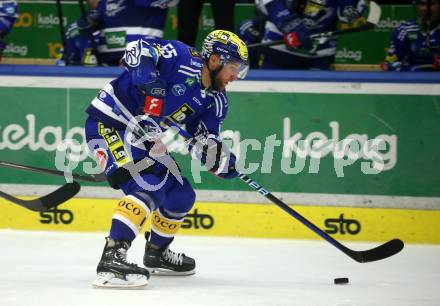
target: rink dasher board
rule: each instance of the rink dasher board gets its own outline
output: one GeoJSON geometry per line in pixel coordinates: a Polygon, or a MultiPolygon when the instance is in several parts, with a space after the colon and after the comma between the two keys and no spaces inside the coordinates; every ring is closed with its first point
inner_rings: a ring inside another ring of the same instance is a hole
{"type": "MultiPolygon", "coordinates": [[[[273,192],[302,195],[301,199],[288,198],[293,203],[324,205],[360,205],[365,202],[372,207],[382,207],[428,209],[440,209],[440,190],[432,183],[440,179],[431,166],[440,163],[436,153],[440,148],[434,139],[439,130],[436,106],[439,102],[440,81],[436,83],[435,74],[404,74],[305,72],[299,73],[279,71],[265,72],[269,80],[255,80],[264,76],[260,71],[250,71],[250,81],[238,81],[229,87],[231,110],[222,130],[239,140],[256,139],[262,145],[269,134],[277,133],[277,139],[290,139],[302,134],[302,139],[315,136],[341,140],[349,134],[374,139],[382,137],[394,140],[395,154],[390,156],[390,168],[376,176],[363,175],[360,168],[361,159],[346,168],[350,178],[336,177],[335,170],[336,159],[330,154],[323,155],[319,174],[310,173],[309,163],[299,174],[287,174],[279,166],[280,152],[275,152],[273,167],[270,174],[251,173],[251,177],[273,192]],[[257,110],[268,104],[268,100],[272,106],[271,113],[257,110]],[[408,122],[419,122],[425,125],[422,129],[413,128],[408,122]],[[240,113],[250,114],[247,121],[242,120],[240,113]],[[333,195],[340,198],[325,200],[327,195],[333,195]],[[299,180],[303,182],[299,188],[295,182],[299,180]],[[397,115],[394,109],[403,109],[397,115]],[[418,163],[412,162],[415,155],[418,163]],[[356,199],[345,199],[345,195],[356,199]]],[[[57,137],[61,139],[73,134],[77,136],[84,134],[85,109],[95,94],[112,78],[92,75],[116,75],[122,70],[73,67],[28,67],[5,65],[0,68],[0,74],[45,73],[52,76],[8,75],[0,75],[0,101],[10,102],[9,112],[0,117],[0,148],[6,160],[53,168],[55,145],[43,139],[57,137]],[[76,77],[53,76],[67,71],[76,77]]],[[[197,190],[239,191],[238,198],[249,189],[238,183],[227,184],[210,179],[208,174],[202,174],[204,182],[193,185],[197,190]]],[[[37,181],[32,175],[20,176],[5,169],[4,178],[0,178],[0,184],[26,185],[31,184],[54,184],[56,180],[49,180],[40,176],[37,181]]],[[[260,158],[260,152],[249,150],[251,159],[260,158]]],[[[242,201],[228,198],[213,201],[242,201]]],[[[257,194],[250,202],[259,201],[257,194]]],[[[186,156],[178,157],[178,161],[185,160],[186,156]]],[[[74,171],[82,171],[80,166],[74,171]]]]}
{"type": "MultiPolygon", "coordinates": [[[[355,200],[352,205],[361,207],[370,206],[378,207],[374,209],[339,208],[335,207],[328,208],[316,207],[308,218],[323,215],[323,219],[314,221],[319,226],[330,231],[336,231],[336,235],[342,239],[349,240],[384,241],[391,229],[396,231],[394,235],[390,235],[389,239],[397,237],[402,239],[406,242],[439,243],[439,237],[435,230],[438,226],[439,218],[438,211],[425,211],[420,209],[440,210],[440,199],[433,187],[429,187],[429,195],[421,192],[409,182],[405,183],[421,194],[405,196],[394,193],[373,193],[377,191],[366,184],[365,190],[372,193],[366,194],[354,189],[350,190],[351,194],[343,194],[334,191],[333,196],[348,196],[355,200]],[[365,216],[364,211],[381,212],[370,221],[353,213],[351,209],[364,212],[360,215],[365,216]],[[374,206],[376,197],[382,197],[380,206],[374,206]],[[327,214],[322,213],[321,209],[333,209],[327,214]],[[358,228],[356,221],[360,224],[360,229],[357,234],[358,228]],[[381,209],[391,206],[395,209],[381,209]],[[411,210],[399,209],[400,208],[412,208],[411,210]],[[401,201],[404,197],[408,201],[401,201]],[[405,203],[409,205],[399,207],[405,203]],[[382,226],[380,222],[388,224],[382,226]]],[[[350,95],[349,99],[353,101],[357,100],[356,94],[375,98],[384,95],[394,95],[403,100],[408,96],[413,96],[405,102],[407,106],[420,108],[421,104],[431,100],[431,106],[437,103],[440,92],[440,85],[429,81],[425,83],[414,80],[400,83],[387,81],[381,82],[365,82],[354,80],[349,82],[311,81],[289,81],[279,80],[261,81],[252,80],[233,83],[227,90],[232,93],[249,93],[253,97],[252,93],[287,94],[294,99],[296,103],[302,99],[301,95],[295,96],[302,93],[311,94],[350,95]]],[[[316,237],[296,221],[279,211],[274,206],[263,213],[263,218],[256,218],[254,209],[246,213],[231,214],[236,207],[250,208],[260,195],[254,193],[256,197],[248,199],[249,204],[235,204],[239,200],[230,200],[231,204],[221,203],[228,200],[217,199],[219,203],[209,204],[209,210],[219,205],[218,210],[228,207],[226,222],[213,211],[214,224],[210,228],[209,218],[205,216],[205,228],[190,219],[201,219],[197,214],[207,214],[204,207],[200,208],[186,223],[189,227],[182,229],[183,234],[208,235],[227,235],[249,237],[272,237],[309,239],[316,237]],[[261,224],[266,217],[274,214],[279,217],[261,224]],[[222,230],[220,224],[229,227],[222,230]],[[260,228],[265,230],[261,233],[257,232],[260,228]],[[244,220],[251,223],[245,226],[244,220]]],[[[59,91],[59,96],[66,100],[66,112],[69,116],[69,106],[74,107],[78,101],[74,99],[70,100],[72,92],[76,92],[76,89],[91,89],[84,96],[96,94],[111,78],[78,77],[20,76],[0,76],[0,87],[6,90],[10,89],[15,93],[21,89],[33,89],[33,95],[40,90],[59,91]]],[[[95,216],[88,219],[83,217],[81,212],[73,208],[61,206],[60,210],[71,211],[62,213],[56,212],[48,213],[44,215],[32,214],[33,223],[46,229],[53,226],[53,230],[91,231],[106,230],[112,213],[107,214],[105,220],[99,221],[95,218],[103,212],[84,207],[84,211],[93,211],[95,216]]],[[[313,196],[333,194],[333,190],[326,190],[312,193],[306,189],[304,193],[312,196],[309,200],[310,208],[304,206],[304,209],[313,209],[313,204],[320,205],[327,205],[332,201],[332,206],[339,203],[339,199],[333,200],[329,197],[319,202],[313,196]]],[[[0,226],[15,228],[20,220],[10,223],[9,218],[16,218],[18,212],[10,214],[5,209],[5,214],[1,216],[0,226]]],[[[257,180],[263,182],[264,186],[277,194],[281,192],[287,194],[298,194],[297,190],[278,189],[256,175],[257,180]]],[[[23,119],[26,113],[17,107],[13,109],[19,111],[18,119],[11,122],[21,124],[26,123],[23,119]]],[[[32,164],[40,161],[32,159],[38,152],[25,150],[29,160],[22,161],[32,164]]],[[[63,128],[71,127],[80,128],[75,121],[70,122],[67,115],[63,128]]],[[[298,176],[291,176],[281,181],[287,182],[294,188],[298,176]]],[[[229,190],[220,191],[241,196],[245,188],[239,191],[229,190]]],[[[292,117],[292,130],[296,133],[295,126],[300,119],[292,117]]],[[[276,173],[271,173],[271,180],[281,182],[276,173]]],[[[213,189],[211,184],[203,184],[195,187],[213,189]]],[[[426,187],[434,184],[435,179],[427,179],[426,187]]],[[[113,210],[118,200],[113,200],[109,211],[113,210]]],[[[387,127],[381,127],[381,132],[390,133],[387,127]]],[[[231,100],[233,106],[235,102],[249,102],[250,99],[239,101],[231,100]]],[[[345,198],[344,206],[350,206],[350,201],[345,198]]],[[[416,175],[421,177],[421,173],[428,174],[420,169],[416,175]]],[[[6,182],[0,179],[0,183],[12,183],[20,184],[21,182],[6,182]]],[[[258,204],[259,209],[271,206],[258,204]]],[[[294,201],[287,202],[305,204],[304,201],[294,201]]],[[[1,153],[9,153],[15,157],[16,151],[6,152],[1,153]]],[[[41,128],[41,123],[37,121],[38,132],[41,128]]],[[[49,125],[54,125],[55,121],[52,117],[49,125]]],[[[399,141],[399,150],[405,151],[399,141]]],[[[81,100],[81,103],[87,104],[89,100],[81,100]]],[[[436,154],[425,154],[427,158],[436,154]]],[[[402,163],[400,154],[397,162],[402,163]]],[[[363,133],[363,127],[356,132],[363,133]]],[[[368,105],[369,101],[363,101],[364,105],[368,105]]],[[[230,112],[234,117],[238,112],[230,112]]],[[[304,116],[300,112],[294,116],[304,116]]],[[[25,102],[32,104],[34,99],[25,102]]],[[[329,133],[327,127],[322,131],[329,133]]],[[[87,200],[88,204],[96,200],[87,200]]],[[[41,117],[40,113],[36,112],[36,116],[41,117]]],[[[430,130],[423,128],[423,133],[430,130]]],[[[20,210],[20,214],[28,213],[20,210]]],[[[79,105],[81,109],[81,114],[84,107],[79,105]]],[[[60,100],[61,108],[64,102],[60,100]]],[[[407,179],[401,175],[401,180],[407,179]]],[[[364,175],[361,180],[365,182],[364,175]]],[[[423,186],[422,181],[418,186],[423,186]]]]}
{"type": "MultiPolygon", "coordinates": [[[[370,208],[309,206],[291,205],[297,211],[338,240],[353,241],[373,241],[382,242],[398,237],[407,243],[421,243],[440,244],[440,211],[436,210],[392,209],[370,208]]],[[[269,204],[202,202],[197,202],[184,221],[179,234],[203,236],[218,236],[295,239],[320,239],[313,232],[274,205],[269,204]]],[[[6,229],[63,231],[82,232],[96,232],[107,231],[110,224],[112,215],[119,199],[97,199],[75,198],[53,210],[42,213],[30,212],[1,199],[2,214],[0,214],[0,228],[6,229]]],[[[149,222],[145,222],[144,230],[148,230],[149,222]]]]}

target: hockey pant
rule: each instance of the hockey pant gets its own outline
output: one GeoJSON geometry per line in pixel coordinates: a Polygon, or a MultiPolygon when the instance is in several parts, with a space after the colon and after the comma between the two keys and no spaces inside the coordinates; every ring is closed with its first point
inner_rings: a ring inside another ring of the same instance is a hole
{"type": "Polygon", "coordinates": [[[126,140],[125,131],[106,127],[98,121],[89,118],[86,123],[86,139],[90,150],[99,164],[103,169],[112,187],[123,191],[125,195],[117,204],[112,219],[112,224],[109,237],[115,240],[122,240],[133,241],[151,214],[151,243],[159,247],[165,246],[170,243],[182,224],[184,218],[191,209],[195,201],[195,192],[186,178],[177,177],[170,172],[165,165],[153,160],[152,164],[139,172],[139,176],[135,178],[123,166],[140,160],[147,156],[150,148],[142,149],[129,144],[126,140]]]}

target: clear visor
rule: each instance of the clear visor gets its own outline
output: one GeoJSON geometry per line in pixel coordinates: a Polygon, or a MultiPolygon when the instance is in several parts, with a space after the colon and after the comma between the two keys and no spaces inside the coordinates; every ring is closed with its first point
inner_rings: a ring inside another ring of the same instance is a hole
{"type": "Polygon", "coordinates": [[[244,79],[246,76],[249,70],[249,66],[248,63],[238,62],[233,60],[229,60],[227,61],[226,61],[223,67],[225,69],[229,72],[232,73],[237,76],[238,79],[244,79]]]}

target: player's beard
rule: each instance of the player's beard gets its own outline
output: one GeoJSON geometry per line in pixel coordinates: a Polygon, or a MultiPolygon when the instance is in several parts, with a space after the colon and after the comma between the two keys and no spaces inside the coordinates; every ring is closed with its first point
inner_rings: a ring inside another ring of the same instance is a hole
{"type": "Polygon", "coordinates": [[[222,80],[217,77],[216,77],[214,81],[213,88],[214,90],[221,91],[225,90],[226,84],[226,83],[222,81],[222,80]]]}

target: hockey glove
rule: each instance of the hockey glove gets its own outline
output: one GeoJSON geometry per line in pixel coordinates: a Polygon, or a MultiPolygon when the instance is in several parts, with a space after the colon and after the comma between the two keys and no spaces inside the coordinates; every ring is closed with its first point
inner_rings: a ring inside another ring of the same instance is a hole
{"type": "Polygon", "coordinates": [[[295,18],[292,16],[291,18],[287,19],[282,25],[280,29],[284,35],[284,42],[288,48],[296,48],[300,47],[304,49],[310,49],[312,46],[312,42],[309,36],[309,30],[305,23],[304,19],[299,18],[295,18]]]}
{"type": "Polygon", "coordinates": [[[202,165],[204,165],[210,172],[219,177],[225,179],[231,179],[236,177],[239,175],[237,171],[235,166],[236,162],[236,158],[234,154],[230,151],[226,145],[216,138],[208,137],[204,142],[191,138],[189,148],[192,157],[201,161],[202,165]]]}
{"type": "Polygon", "coordinates": [[[351,24],[360,20],[367,9],[368,7],[367,3],[364,1],[358,1],[357,5],[355,6],[354,7],[352,1],[348,0],[343,0],[338,2],[339,5],[337,10],[337,14],[339,19],[342,23],[351,24]]]}
{"type": "Polygon", "coordinates": [[[100,22],[101,16],[100,12],[96,10],[90,10],[85,16],[81,16],[76,22],[79,30],[82,33],[92,34],[95,30],[96,31],[98,26],[100,22]]]}
{"type": "Polygon", "coordinates": [[[160,117],[162,110],[164,106],[164,102],[166,94],[166,88],[165,84],[162,80],[158,79],[154,79],[139,85],[137,85],[137,88],[142,97],[145,99],[143,104],[140,106],[142,107],[141,112],[142,113],[156,117],[160,117]]]}
{"type": "Polygon", "coordinates": [[[243,22],[240,26],[238,30],[238,34],[241,39],[247,44],[256,43],[260,42],[263,36],[264,25],[265,21],[261,22],[261,21],[254,18],[255,19],[250,19],[243,22]]]}

